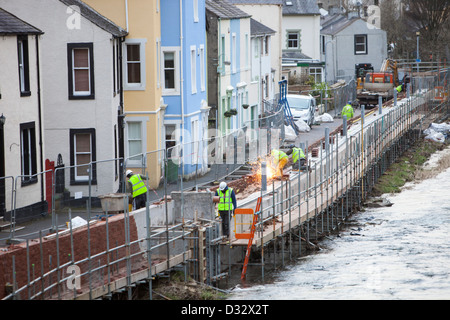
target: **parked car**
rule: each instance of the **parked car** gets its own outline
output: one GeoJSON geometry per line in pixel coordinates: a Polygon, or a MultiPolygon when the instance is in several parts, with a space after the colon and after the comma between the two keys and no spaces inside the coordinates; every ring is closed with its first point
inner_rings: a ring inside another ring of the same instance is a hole
{"type": "Polygon", "coordinates": [[[316,108],[316,103],[315,98],[310,95],[305,95],[290,94],[286,95],[286,100],[287,100],[293,117],[295,121],[301,119],[310,126],[314,123],[314,115],[316,108]]]}

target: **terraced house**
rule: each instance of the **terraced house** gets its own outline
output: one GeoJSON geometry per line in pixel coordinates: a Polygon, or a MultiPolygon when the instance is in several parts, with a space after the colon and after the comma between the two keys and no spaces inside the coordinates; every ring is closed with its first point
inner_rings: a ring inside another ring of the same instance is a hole
{"type": "Polygon", "coordinates": [[[250,15],[225,0],[208,0],[206,4],[208,63],[208,103],[216,108],[214,112],[217,116],[215,123],[220,133],[225,134],[242,127],[244,119],[243,105],[248,104],[248,87],[251,80],[250,57],[250,15]]]}
{"type": "Polygon", "coordinates": [[[40,63],[40,44],[42,31],[0,7],[0,60],[3,68],[0,74],[0,216],[9,219],[12,209],[12,187],[17,184],[17,191],[19,195],[27,193],[27,197],[18,197],[17,206],[17,214],[20,221],[20,216],[38,215],[47,212],[47,203],[44,192],[45,180],[42,175],[36,176],[37,172],[42,172],[44,165],[43,155],[44,151],[43,118],[42,101],[40,91],[41,80],[39,75],[40,63]]]}
{"type": "MultiPolygon", "coordinates": [[[[24,138],[28,137],[29,147],[33,150],[33,131],[36,138],[40,138],[40,130],[43,135],[43,140],[36,140],[34,147],[39,150],[41,141],[45,141],[45,147],[39,156],[29,158],[37,167],[31,166],[31,173],[45,170],[40,164],[43,159],[64,164],[62,189],[81,201],[90,195],[94,196],[116,191],[120,186],[119,162],[112,160],[107,164],[97,162],[104,159],[115,159],[120,156],[121,116],[121,82],[117,49],[127,32],[80,1],[74,0],[46,0],[38,1],[18,0],[14,1],[0,0],[0,7],[45,33],[39,42],[39,58],[42,100],[42,122],[35,122],[33,126],[27,125],[33,120],[18,120],[28,124],[22,128],[22,140],[19,144],[22,150],[28,145],[24,138]]],[[[26,55],[28,44],[30,87],[30,96],[22,101],[35,99],[38,92],[35,86],[36,74],[34,56],[36,51],[34,39],[29,38],[19,43],[20,51],[26,55]]],[[[8,118],[12,119],[25,113],[23,109],[16,107],[8,118]]],[[[29,197],[29,191],[16,194],[17,201],[23,201],[29,197]]],[[[27,92],[27,81],[24,86],[27,92]]]]}
{"type": "Polygon", "coordinates": [[[160,82],[165,109],[163,130],[165,139],[165,146],[168,152],[167,170],[169,181],[175,180],[179,174],[188,177],[206,172],[207,168],[207,159],[206,155],[207,141],[200,141],[207,136],[209,107],[207,103],[206,53],[205,0],[184,1],[174,0],[161,1],[161,53],[157,73],[160,78],[160,82]]]}
{"type": "Polygon", "coordinates": [[[161,57],[161,0],[85,0],[84,2],[127,31],[127,36],[122,44],[123,88],[124,155],[126,168],[144,174],[148,174],[150,187],[154,188],[158,186],[162,175],[164,154],[164,117],[166,106],[162,98],[162,80],[160,71],[161,57]]]}

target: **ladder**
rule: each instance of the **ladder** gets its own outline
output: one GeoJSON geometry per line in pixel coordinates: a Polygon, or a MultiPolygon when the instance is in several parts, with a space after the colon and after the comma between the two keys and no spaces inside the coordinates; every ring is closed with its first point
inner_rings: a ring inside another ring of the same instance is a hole
{"type": "Polygon", "coordinates": [[[250,237],[248,242],[244,264],[241,275],[241,280],[245,279],[251,249],[253,242],[256,225],[261,205],[261,197],[258,197],[256,207],[255,214],[254,212],[250,233],[250,237]]]}
{"type": "Polygon", "coordinates": [[[291,112],[289,104],[286,97],[287,93],[287,80],[280,80],[279,83],[280,97],[278,103],[278,110],[282,109],[283,107],[284,111],[285,118],[288,124],[291,125],[297,135],[299,133],[299,129],[295,123],[293,116],[291,112]]]}

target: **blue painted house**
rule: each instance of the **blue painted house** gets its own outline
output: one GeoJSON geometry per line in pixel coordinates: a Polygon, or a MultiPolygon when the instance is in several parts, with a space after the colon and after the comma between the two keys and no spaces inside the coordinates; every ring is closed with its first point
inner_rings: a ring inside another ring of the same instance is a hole
{"type": "Polygon", "coordinates": [[[197,173],[202,174],[207,168],[207,160],[204,156],[207,142],[198,143],[202,138],[207,136],[208,118],[209,108],[207,104],[206,55],[205,0],[165,0],[160,2],[161,18],[161,35],[159,53],[160,51],[161,71],[159,85],[161,85],[163,102],[166,106],[164,117],[165,147],[169,149],[178,143],[183,146],[181,151],[169,152],[169,156],[173,159],[172,163],[177,164],[184,177],[197,173]]]}

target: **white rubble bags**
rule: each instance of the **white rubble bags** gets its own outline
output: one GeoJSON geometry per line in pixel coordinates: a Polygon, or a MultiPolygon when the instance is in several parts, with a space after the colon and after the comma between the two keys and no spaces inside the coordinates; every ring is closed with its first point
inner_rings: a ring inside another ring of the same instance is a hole
{"type": "MultiPolygon", "coordinates": [[[[285,140],[291,141],[295,141],[297,135],[293,127],[289,125],[290,126],[286,126],[285,124],[285,140]]],[[[310,131],[310,127],[302,120],[300,119],[294,122],[294,123],[297,127],[300,133],[301,132],[308,132],[310,131]]]]}
{"type": "Polygon", "coordinates": [[[323,113],[323,114],[317,117],[315,117],[315,120],[319,122],[332,122],[334,121],[332,116],[331,115],[327,113],[323,113]]]}
{"type": "MultiPolygon", "coordinates": [[[[289,141],[295,141],[295,140],[297,136],[293,127],[289,125],[290,126],[285,126],[285,139],[289,141]]],[[[309,132],[311,129],[309,125],[304,121],[300,119],[294,122],[294,123],[297,127],[300,133],[301,132],[309,132]]],[[[314,121],[315,122],[332,122],[334,121],[332,116],[327,113],[317,116],[315,116],[314,121]]]]}
{"type": "Polygon", "coordinates": [[[430,140],[437,142],[443,143],[448,135],[450,131],[450,124],[444,123],[440,124],[436,123],[432,123],[428,128],[424,130],[425,138],[425,139],[430,140]]]}

